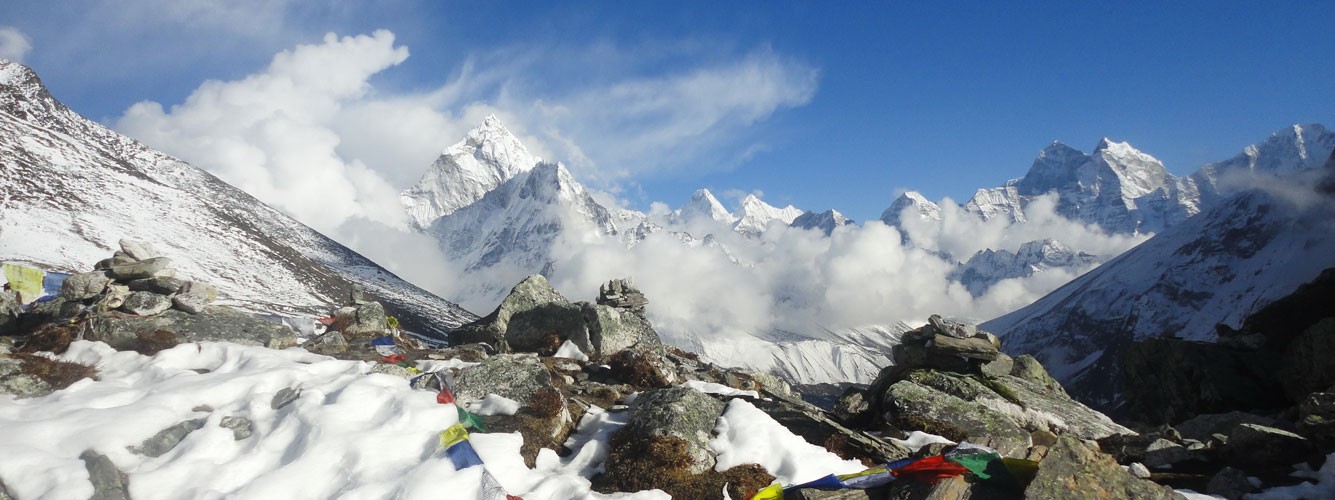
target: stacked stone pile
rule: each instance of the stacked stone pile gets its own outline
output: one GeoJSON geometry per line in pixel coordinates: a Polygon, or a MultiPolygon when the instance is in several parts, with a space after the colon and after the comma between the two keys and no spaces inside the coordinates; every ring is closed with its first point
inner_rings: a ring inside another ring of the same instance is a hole
{"type": "Polygon", "coordinates": [[[119,242],[121,249],[111,257],[98,262],[93,271],[71,275],[65,282],[61,290],[62,308],[68,311],[77,306],[94,306],[98,312],[117,310],[140,316],[154,316],[173,308],[191,314],[199,314],[217,298],[217,288],[206,283],[177,278],[170,259],[156,255],[146,243],[123,239],[119,242]]]}

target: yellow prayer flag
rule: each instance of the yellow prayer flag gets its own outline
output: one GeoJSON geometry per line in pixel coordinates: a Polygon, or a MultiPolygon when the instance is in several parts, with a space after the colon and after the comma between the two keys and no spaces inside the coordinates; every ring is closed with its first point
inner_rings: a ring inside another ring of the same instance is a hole
{"type": "Polygon", "coordinates": [[[783,500],[784,496],[782,484],[773,484],[756,492],[756,494],[750,497],[750,500],[783,500]]]}
{"type": "Polygon", "coordinates": [[[43,290],[44,271],[43,270],[7,263],[2,266],[4,275],[9,284],[10,288],[22,294],[27,298],[34,299],[38,297],[42,294],[43,290]]]}
{"type": "Polygon", "coordinates": [[[447,448],[457,443],[468,439],[468,434],[465,428],[460,424],[456,423],[440,433],[440,447],[447,448]]]}

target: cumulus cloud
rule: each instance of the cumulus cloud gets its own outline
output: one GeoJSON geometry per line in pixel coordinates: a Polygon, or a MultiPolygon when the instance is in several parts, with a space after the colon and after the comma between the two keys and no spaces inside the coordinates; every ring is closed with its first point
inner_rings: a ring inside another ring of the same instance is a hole
{"type": "Polygon", "coordinates": [[[401,225],[405,216],[397,206],[397,189],[359,159],[342,157],[336,152],[342,138],[327,125],[347,103],[363,98],[370,90],[368,77],[408,58],[407,48],[393,46],[393,34],[380,30],[372,35],[339,38],[329,33],[319,45],[303,45],[275,56],[265,71],[234,82],[206,81],[183,102],[166,110],[156,101],[134,104],[116,123],[116,128],[151,145],[184,158],[321,231],[330,232],[355,215],[388,225],[401,225]]]}
{"type": "MultiPolygon", "coordinates": [[[[386,232],[407,227],[397,193],[413,184],[441,151],[494,113],[537,155],[567,161],[585,179],[615,180],[599,186],[610,193],[623,189],[615,183],[630,173],[681,167],[733,148],[752,151],[756,145],[738,139],[744,130],[781,109],[805,104],[815,91],[817,70],[764,49],[710,63],[646,75],[590,70],[587,85],[577,88],[551,85],[547,71],[553,60],[594,64],[612,57],[626,60],[635,55],[606,46],[592,46],[553,56],[532,47],[515,47],[469,58],[448,81],[422,91],[388,92],[373,85],[373,77],[406,61],[408,52],[388,30],[367,35],[339,37],[330,33],[320,43],[304,44],[276,54],[265,69],[235,81],[205,81],[178,105],[146,101],[131,106],[114,122],[118,130],[193,163],[366,255],[386,255],[390,269],[436,293],[458,297],[462,288],[444,277],[413,279],[410,267],[395,269],[389,249],[411,247],[414,254],[429,255],[421,239],[390,238],[386,232]]],[[[170,11],[176,18],[197,15],[212,25],[228,26],[233,10],[207,3],[170,11]]],[[[523,270],[497,271],[497,279],[523,276],[523,270]]]]}
{"type": "Polygon", "coordinates": [[[1106,258],[1117,255],[1140,243],[1152,235],[1134,236],[1108,233],[1096,225],[1088,225],[1062,217],[1056,211],[1058,196],[1054,193],[1048,193],[1035,199],[1023,209],[1028,222],[1016,224],[1002,217],[983,220],[948,198],[940,201],[942,221],[927,220],[908,212],[902,214],[901,221],[904,230],[915,243],[930,250],[945,252],[957,259],[965,262],[976,252],[987,249],[1016,251],[1023,243],[1048,238],[1055,239],[1075,249],[1106,258]]]}
{"type": "Polygon", "coordinates": [[[22,62],[27,53],[32,49],[31,45],[28,39],[22,32],[15,28],[7,26],[0,26],[0,57],[15,62],[22,62]]]}

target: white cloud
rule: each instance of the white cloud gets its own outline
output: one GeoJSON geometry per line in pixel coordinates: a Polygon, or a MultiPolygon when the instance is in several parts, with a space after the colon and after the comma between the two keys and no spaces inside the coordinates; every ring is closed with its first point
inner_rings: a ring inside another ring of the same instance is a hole
{"type": "Polygon", "coordinates": [[[15,62],[22,63],[26,54],[32,49],[31,44],[28,39],[22,32],[15,28],[7,26],[0,26],[0,57],[15,62]]]}
{"type": "MultiPolygon", "coordinates": [[[[402,225],[404,215],[397,205],[397,189],[359,158],[341,156],[338,150],[343,137],[329,126],[348,105],[366,97],[371,90],[368,79],[376,73],[401,62],[409,56],[406,48],[394,46],[392,33],[378,30],[374,35],[338,38],[330,33],[319,45],[304,45],[278,54],[263,72],[232,82],[210,81],[200,86],[184,102],[165,111],[160,103],[142,102],[131,107],[116,123],[116,128],[155,147],[184,158],[321,231],[329,233],[354,215],[392,226],[402,225]]],[[[363,123],[364,130],[371,130],[391,117],[363,123]]]]}

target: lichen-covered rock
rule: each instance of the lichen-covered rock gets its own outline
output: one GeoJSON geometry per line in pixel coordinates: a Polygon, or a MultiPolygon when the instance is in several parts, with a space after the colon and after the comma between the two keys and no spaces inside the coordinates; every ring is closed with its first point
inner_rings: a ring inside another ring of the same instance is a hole
{"type": "Polygon", "coordinates": [[[308,351],[316,354],[329,355],[333,355],[347,351],[349,346],[345,339],[339,331],[330,331],[303,344],[302,347],[308,351]]]}
{"type": "Polygon", "coordinates": [[[377,302],[370,302],[341,308],[336,311],[334,324],[329,329],[342,332],[346,338],[367,337],[377,337],[385,334],[389,328],[387,318],[383,306],[377,302]]]}
{"type": "Polygon", "coordinates": [[[1046,389],[1065,395],[1065,390],[1057,381],[1048,374],[1046,370],[1037,359],[1030,355],[1026,354],[1014,358],[1010,375],[1039,385],[1046,389]]]}
{"type": "Polygon", "coordinates": [[[119,470],[111,460],[105,456],[88,449],[79,458],[85,462],[85,466],[94,489],[94,493],[88,500],[129,500],[128,485],[128,480],[125,474],[119,470]]]}
{"type": "Polygon", "coordinates": [[[121,307],[132,292],[124,285],[113,283],[106,288],[105,292],[96,303],[96,310],[102,312],[117,309],[121,307]]]}
{"type": "Polygon", "coordinates": [[[99,315],[90,324],[92,328],[86,339],[105,342],[113,347],[122,350],[131,349],[140,332],[168,331],[174,334],[182,342],[220,341],[282,349],[296,345],[296,337],[292,329],[225,307],[213,307],[200,314],[194,315],[174,310],[168,310],[155,316],[133,316],[113,314],[99,315]]]}
{"type": "Polygon", "coordinates": [[[150,457],[159,457],[174,448],[192,432],[203,427],[207,419],[201,418],[181,422],[165,429],[144,441],[140,445],[128,447],[130,452],[150,457]]]}
{"type": "Polygon", "coordinates": [[[678,374],[668,359],[655,350],[645,349],[620,351],[608,361],[611,375],[622,382],[645,388],[662,388],[676,384],[678,380],[678,374]]]}
{"type": "Polygon", "coordinates": [[[141,291],[150,292],[161,295],[172,295],[177,293],[187,281],[174,277],[155,277],[153,278],[147,278],[130,281],[125,285],[132,291],[141,291]]]}
{"type": "MultiPolygon", "coordinates": [[[[548,304],[569,304],[568,300],[551,287],[546,278],[540,275],[531,275],[516,285],[496,309],[490,314],[472,323],[463,326],[449,333],[450,345],[484,342],[501,348],[506,343],[509,325],[514,315],[526,312],[548,304]]],[[[562,332],[555,332],[559,337],[562,332]]]]}
{"type": "Polygon", "coordinates": [[[389,375],[405,379],[405,380],[410,379],[414,376],[407,368],[395,364],[385,363],[377,363],[371,368],[370,373],[389,375]]]}
{"type": "Polygon", "coordinates": [[[111,281],[105,272],[99,271],[73,274],[67,277],[61,288],[61,296],[70,301],[80,301],[95,297],[104,292],[111,281]]]}
{"type": "Polygon", "coordinates": [[[23,312],[13,292],[9,290],[0,290],[0,333],[4,333],[15,327],[19,320],[19,315],[23,312]]]}
{"type": "Polygon", "coordinates": [[[1029,432],[1004,415],[980,402],[970,401],[904,379],[891,385],[882,396],[882,420],[900,429],[917,430],[940,435],[956,441],[967,441],[992,447],[1005,456],[1021,458],[1025,456],[1030,444],[1029,432]]]}
{"type": "Polygon", "coordinates": [[[227,416],[222,418],[219,424],[220,427],[229,429],[233,431],[234,440],[238,441],[243,440],[253,435],[253,424],[248,418],[237,416],[227,416]]]}
{"type": "Polygon", "coordinates": [[[662,345],[660,338],[649,322],[643,315],[635,313],[632,309],[616,308],[601,304],[581,303],[590,341],[594,352],[604,357],[608,357],[629,349],[661,349],[662,345]]]}
{"type": "Polygon", "coordinates": [[[158,257],[117,265],[113,265],[106,271],[111,278],[120,281],[127,281],[162,276],[174,275],[170,268],[172,261],[165,257],[158,257]]]}
{"type": "Polygon", "coordinates": [[[645,438],[667,436],[679,438],[686,441],[688,454],[692,462],[690,467],[691,473],[700,473],[713,467],[715,460],[708,446],[717,419],[725,409],[723,403],[698,391],[683,387],[644,391],[633,402],[628,424],[621,432],[627,432],[638,438],[645,438]]]}
{"type": "Polygon", "coordinates": [[[132,314],[143,316],[150,316],[159,314],[171,308],[172,304],[172,300],[168,297],[150,292],[131,292],[122,305],[121,309],[132,314]]]}
{"type": "Polygon", "coordinates": [[[1025,490],[1025,499],[1108,499],[1113,498],[1168,499],[1180,498],[1170,488],[1134,477],[1109,456],[1101,453],[1070,437],[1061,437],[1039,464],[1036,476],[1025,490]]]}
{"type": "Polygon", "coordinates": [[[456,378],[456,389],[455,396],[462,402],[479,401],[489,394],[494,394],[526,404],[539,389],[551,386],[552,380],[551,375],[547,368],[535,354],[501,354],[487,358],[478,365],[463,370],[456,378]]]}

